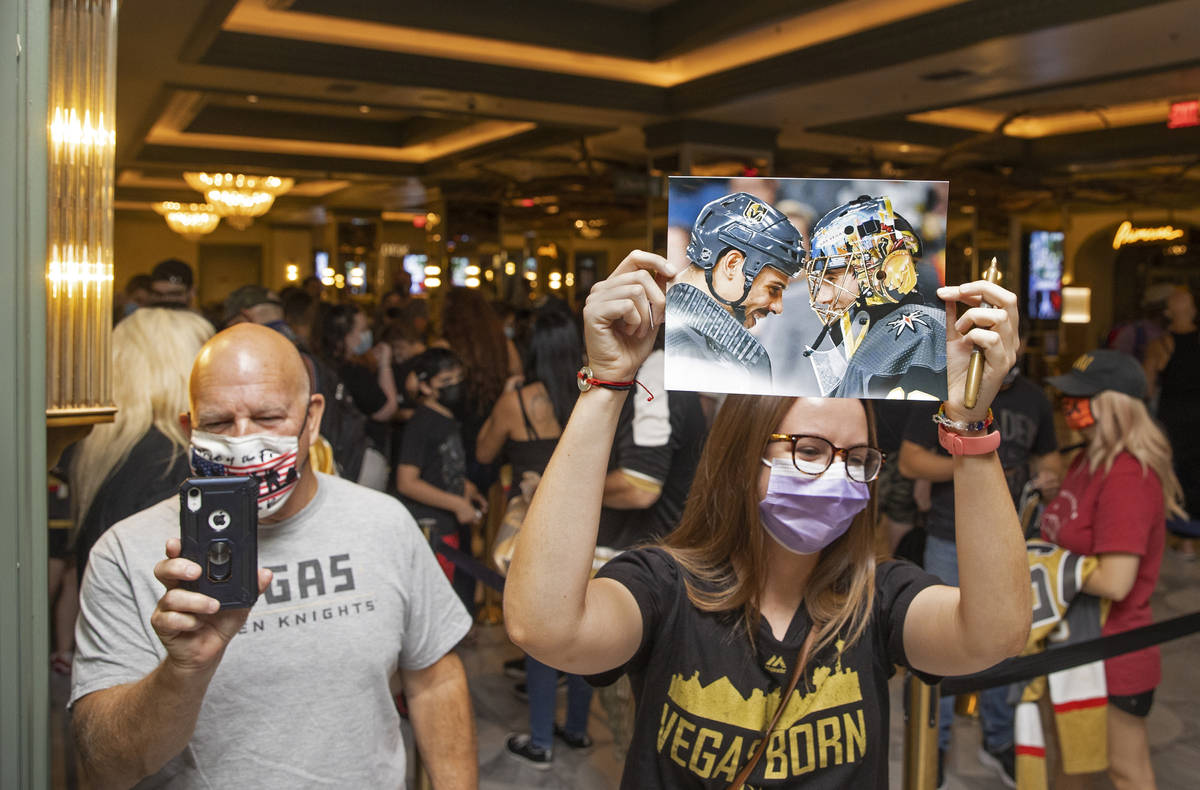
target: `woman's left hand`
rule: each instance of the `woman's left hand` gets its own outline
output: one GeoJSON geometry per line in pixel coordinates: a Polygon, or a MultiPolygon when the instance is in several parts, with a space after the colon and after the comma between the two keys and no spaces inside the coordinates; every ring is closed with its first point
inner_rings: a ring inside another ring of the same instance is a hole
{"type": "Polygon", "coordinates": [[[947,415],[951,420],[972,422],[983,420],[1006,375],[1015,363],[1019,343],[1017,301],[1015,294],[994,283],[980,280],[956,286],[938,288],[938,296],[946,303],[946,346],[948,381],[947,415]],[[971,352],[977,347],[982,350],[984,357],[983,373],[978,400],[974,408],[968,409],[964,402],[965,385],[971,352]],[[966,305],[967,309],[959,316],[958,303],[966,305]]]}

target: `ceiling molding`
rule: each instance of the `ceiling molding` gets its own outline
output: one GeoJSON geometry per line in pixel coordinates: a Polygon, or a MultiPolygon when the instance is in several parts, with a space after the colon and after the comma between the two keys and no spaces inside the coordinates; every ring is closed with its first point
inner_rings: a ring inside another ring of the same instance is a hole
{"type": "Polygon", "coordinates": [[[780,130],[766,127],[747,126],[694,119],[676,119],[644,127],[645,142],[647,149],[654,150],[677,146],[688,143],[750,149],[773,150],[780,130]]]}
{"type": "Polygon", "coordinates": [[[655,60],[653,14],[637,10],[570,0],[456,0],[452,3],[434,3],[411,0],[294,0],[289,11],[370,22],[391,26],[432,30],[648,61],[655,60]]]}
{"type": "Polygon", "coordinates": [[[404,148],[410,145],[431,142],[452,133],[461,131],[478,123],[479,119],[435,118],[416,116],[400,120],[378,120],[363,116],[353,118],[333,117],[316,113],[290,112],[261,109],[254,105],[238,107],[207,104],[180,130],[187,134],[215,134],[313,141],[363,146],[404,148]]]}
{"type": "Polygon", "coordinates": [[[694,80],[671,89],[667,107],[673,113],[693,112],[769,90],[783,88],[798,82],[817,83],[911,62],[917,52],[921,58],[955,51],[989,40],[1074,23],[1163,3],[1171,0],[1062,0],[1052,3],[1041,0],[974,0],[915,17],[897,25],[887,25],[694,80]]]}
{"type": "Polygon", "coordinates": [[[809,13],[834,4],[839,0],[748,0],[732,3],[727,0],[678,0],[651,13],[656,58],[675,56],[736,34],[782,20],[809,13]]]}
{"type": "MultiPolygon", "coordinates": [[[[242,0],[223,24],[224,31],[475,63],[666,88],[824,42],[841,39],[863,30],[893,24],[967,0],[846,0],[836,3],[810,1],[794,6],[786,18],[779,18],[773,5],[769,17],[777,21],[739,32],[721,27],[728,11],[701,18],[714,35],[687,51],[669,57],[637,58],[593,53],[573,48],[570,34],[555,38],[545,45],[516,41],[492,34],[487,27],[477,35],[457,27],[435,30],[420,27],[420,14],[398,18],[394,25],[335,16],[336,10],[314,13],[275,10],[268,0],[242,0]]],[[[541,28],[543,18],[529,12],[530,6],[520,4],[520,13],[507,13],[533,29],[541,28]]],[[[490,13],[515,9],[489,3],[490,13]]]]}
{"type": "Polygon", "coordinates": [[[578,104],[581,100],[592,106],[655,114],[664,112],[666,95],[662,89],[641,84],[394,52],[222,31],[201,61],[205,64],[266,72],[308,75],[333,80],[345,80],[479,93],[519,99],[565,104],[578,104]],[[389,82],[381,83],[382,75],[387,75],[389,82]]]}
{"type": "Polygon", "coordinates": [[[196,24],[192,29],[178,55],[179,63],[196,63],[210,47],[213,41],[220,32],[223,24],[240,0],[209,0],[196,24]]]}
{"type": "Polygon", "coordinates": [[[421,164],[343,158],[324,156],[310,156],[229,149],[200,148],[147,143],[142,149],[139,162],[158,165],[176,165],[182,168],[206,168],[216,170],[235,170],[297,174],[309,174],[325,178],[336,178],[344,175],[365,174],[380,176],[421,176],[425,170],[421,164]]]}

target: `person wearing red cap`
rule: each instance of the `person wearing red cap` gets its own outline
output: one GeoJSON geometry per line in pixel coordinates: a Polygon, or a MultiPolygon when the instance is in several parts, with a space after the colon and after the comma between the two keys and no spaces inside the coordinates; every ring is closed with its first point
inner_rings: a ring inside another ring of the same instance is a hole
{"type": "MultiPolygon", "coordinates": [[[[1144,402],[1148,383],[1136,358],[1117,351],[1101,349],[1080,356],[1067,374],[1047,379],[1061,394],[1066,426],[1081,433],[1087,444],[1069,467],[1057,497],[1047,507],[1042,520],[1042,537],[1075,553],[1096,556],[1100,563],[1083,585],[1083,591],[1113,601],[1101,633],[1106,637],[1151,624],[1150,598],[1156,584],[1164,550],[1166,517],[1183,514],[1183,491],[1172,467],[1172,452],[1167,437],[1151,418],[1144,402]]],[[[1161,674],[1161,660],[1157,646],[1105,660],[1108,701],[1109,776],[1118,790],[1153,790],[1155,783],[1145,724],[1161,674]]]]}

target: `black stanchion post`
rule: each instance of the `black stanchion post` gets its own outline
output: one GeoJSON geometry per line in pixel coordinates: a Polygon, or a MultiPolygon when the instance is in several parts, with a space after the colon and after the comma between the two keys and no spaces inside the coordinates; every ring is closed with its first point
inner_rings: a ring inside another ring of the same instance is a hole
{"type": "Polygon", "coordinates": [[[903,790],[936,790],[938,756],[937,751],[939,694],[937,688],[926,684],[910,673],[907,679],[903,790]]]}

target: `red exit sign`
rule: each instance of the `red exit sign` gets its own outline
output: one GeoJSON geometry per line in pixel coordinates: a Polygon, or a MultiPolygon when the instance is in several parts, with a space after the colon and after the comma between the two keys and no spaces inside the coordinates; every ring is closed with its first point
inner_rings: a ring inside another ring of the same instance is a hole
{"type": "Polygon", "coordinates": [[[1176,102],[1171,104],[1168,117],[1167,125],[1170,129],[1200,126],[1200,100],[1190,100],[1192,101],[1176,102]]]}

